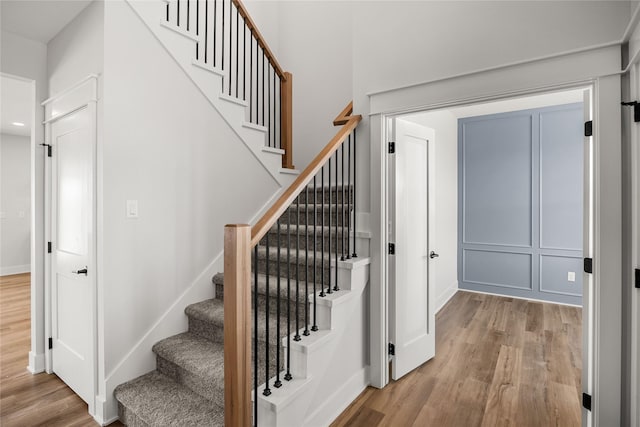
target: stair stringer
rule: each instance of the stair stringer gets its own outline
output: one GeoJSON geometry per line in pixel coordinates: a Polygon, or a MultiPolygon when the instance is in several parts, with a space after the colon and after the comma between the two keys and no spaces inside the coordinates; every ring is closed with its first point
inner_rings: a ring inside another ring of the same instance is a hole
{"type": "MultiPolygon", "coordinates": [[[[291,370],[294,378],[291,382],[283,381],[282,388],[272,390],[272,394],[266,398],[262,393],[265,385],[259,386],[258,401],[258,425],[285,427],[300,425],[314,427],[327,426],[369,385],[368,348],[368,320],[366,307],[368,303],[369,257],[338,262],[338,273],[341,290],[316,299],[319,331],[298,342],[291,340],[291,370]]],[[[308,300],[313,305],[313,295],[308,300]]],[[[288,345],[285,337],[282,345],[288,345]]]]}
{"type": "Polygon", "coordinates": [[[265,151],[268,128],[248,123],[246,119],[247,102],[222,93],[222,86],[223,72],[195,60],[194,53],[198,39],[194,34],[187,32],[173,24],[165,22],[162,18],[167,1],[161,0],[126,0],[127,3],[181,68],[230,127],[243,142],[260,163],[281,186],[286,187],[291,183],[297,174],[282,168],[282,150],[271,148],[265,151]]]}

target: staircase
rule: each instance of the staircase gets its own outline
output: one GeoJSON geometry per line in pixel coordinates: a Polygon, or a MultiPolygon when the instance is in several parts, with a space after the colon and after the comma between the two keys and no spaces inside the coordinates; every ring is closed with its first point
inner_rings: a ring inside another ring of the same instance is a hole
{"type": "MultiPolygon", "coordinates": [[[[258,316],[262,319],[267,309],[267,294],[271,301],[269,305],[269,330],[262,321],[258,326],[258,354],[266,354],[267,343],[270,347],[268,367],[272,377],[276,375],[276,367],[279,360],[281,382],[285,383],[286,339],[290,329],[289,345],[295,339],[297,318],[298,335],[304,338],[318,321],[314,319],[314,289],[317,302],[323,289],[325,294],[335,276],[329,257],[342,250],[344,239],[338,238],[348,229],[341,223],[350,213],[336,188],[323,187],[308,193],[303,192],[282,216],[279,234],[277,224],[268,232],[269,246],[265,235],[258,248],[257,276],[258,280],[258,316]],[[329,224],[329,216],[335,217],[339,218],[338,227],[311,226],[314,213],[318,223],[322,223],[320,215],[324,216],[325,224],[329,224]],[[287,298],[287,281],[284,272],[289,272],[292,292],[287,298]],[[288,262],[286,258],[287,248],[292,249],[288,262]],[[286,314],[288,309],[291,314],[288,325],[286,314]],[[278,267],[281,273],[278,287],[278,267]],[[278,309],[284,315],[276,317],[278,309]],[[313,269],[314,254],[317,268],[313,269]],[[280,263],[277,257],[280,249],[280,263]]],[[[189,305],[185,310],[188,320],[188,331],[157,342],[153,347],[156,358],[156,370],[121,385],[115,389],[114,395],[118,402],[119,419],[127,426],[224,426],[224,365],[223,332],[224,313],[223,302],[224,288],[223,273],[213,276],[216,298],[189,305]]],[[[259,384],[264,384],[266,376],[266,365],[261,363],[258,368],[259,384]]],[[[298,374],[301,368],[295,365],[291,370],[298,374]]],[[[328,328],[327,321],[321,320],[322,328],[328,328]]]]}

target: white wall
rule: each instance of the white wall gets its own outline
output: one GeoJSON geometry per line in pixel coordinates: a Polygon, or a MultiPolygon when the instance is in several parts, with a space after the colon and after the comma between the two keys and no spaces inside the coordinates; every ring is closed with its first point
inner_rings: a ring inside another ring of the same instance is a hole
{"type": "Polygon", "coordinates": [[[44,249],[45,245],[44,232],[44,149],[36,144],[44,140],[44,128],[41,124],[43,120],[44,112],[39,103],[47,97],[48,85],[46,70],[47,49],[44,44],[24,38],[14,34],[3,31],[0,34],[0,71],[11,75],[33,80],[35,84],[33,97],[34,105],[33,130],[31,136],[31,169],[33,173],[33,178],[31,182],[31,204],[32,208],[31,227],[31,293],[34,297],[31,302],[31,350],[29,356],[29,371],[34,372],[44,371],[44,349],[45,345],[44,328],[44,249]]]}
{"type": "Polygon", "coordinates": [[[0,275],[21,273],[30,271],[31,256],[30,245],[30,186],[31,180],[30,155],[31,149],[29,137],[5,134],[0,134],[0,211],[4,214],[0,218],[0,233],[2,237],[0,243],[0,275]]]}
{"type": "Polygon", "coordinates": [[[451,112],[446,110],[438,111],[403,117],[403,118],[435,130],[435,211],[436,231],[434,251],[440,255],[433,264],[435,268],[435,285],[436,307],[439,310],[458,289],[457,274],[458,196],[458,160],[457,156],[458,146],[457,117],[451,112]]]}
{"type": "MultiPolygon", "coordinates": [[[[103,155],[98,171],[99,215],[99,235],[103,237],[99,255],[99,290],[104,299],[99,321],[103,330],[104,363],[101,376],[103,398],[110,400],[112,387],[154,368],[155,360],[145,337],[181,297],[193,288],[201,289],[201,299],[214,296],[210,276],[223,268],[220,262],[214,262],[223,250],[223,226],[228,223],[248,222],[280,187],[236,135],[124,0],[105,2],[104,113],[104,135],[98,149],[103,155]],[[125,219],[125,202],[131,198],[139,201],[139,219],[125,219]],[[135,361],[131,356],[139,350],[144,354],[142,362],[135,361]]],[[[175,330],[186,330],[186,320],[182,306],[178,308],[182,322],[171,327],[175,330]]],[[[107,401],[108,412],[115,407],[107,401]]]]}
{"type": "Polygon", "coordinates": [[[103,69],[104,37],[104,1],[94,1],[86,8],[53,38],[47,45],[48,50],[47,63],[49,83],[49,95],[53,96],[68,88],[90,74],[101,74],[103,69]]]}

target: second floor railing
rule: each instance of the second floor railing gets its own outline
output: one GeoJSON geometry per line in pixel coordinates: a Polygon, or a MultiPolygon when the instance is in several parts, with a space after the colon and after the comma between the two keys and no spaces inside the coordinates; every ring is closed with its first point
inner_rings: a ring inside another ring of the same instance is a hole
{"type": "Polygon", "coordinates": [[[293,168],[292,139],[292,74],[284,71],[243,4],[240,0],[166,0],[165,21],[196,38],[195,63],[223,75],[221,93],[245,102],[248,109],[248,122],[266,128],[268,147],[284,150],[282,161],[282,168],[293,168]]]}

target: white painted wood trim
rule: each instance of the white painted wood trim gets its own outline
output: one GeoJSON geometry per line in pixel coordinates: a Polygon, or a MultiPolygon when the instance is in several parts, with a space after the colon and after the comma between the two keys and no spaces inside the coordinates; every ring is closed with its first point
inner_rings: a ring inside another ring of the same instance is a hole
{"type": "MultiPolygon", "coordinates": [[[[48,99],[41,104],[45,109],[45,140],[47,144],[51,144],[51,126],[56,121],[72,113],[84,108],[88,109],[90,118],[89,131],[93,165],[92,217],[93,227],[93,238],[90,245],[88,267],[93,272],[99,272],[97,263],[98,241],[101,237],[97,235],[97,203],[98,199],[97,150],[98,137],[97,132],[97,123],[98,75],[91,74],[75,84],[48,99]],[[55,108],[60,108],[64,113],[59,113],[55,108]]],[[[91,350],[91,369],[93,373],[90,380],[93,398],[88,402],[89,413],[93,416],[96,412],[96,405],[98,398],[98,375],[99,353],[98,338],[100,334],[98,327],[98,285],[97,274],[90,276],[91,296],[91,323],[90,330],[91,350]]],[[[52,319],[51,272],[52,266],[50,253],[45,255],[45,337],[51,337],[52,319]]],[[[52,231],[51,223],[52,219],[51,207],[52,175],[51,159],[47,158],[45,169],[45,240],[51,241],[52,231]]],[[[46,373],[52,373],[52,351],[45,346],[44,365],[46,373]]]]}
{"type": "Polygon", "coordinates": [[[459,290],[458,285],[458,281],[456,280],[448,287],[437,297],[436,304],[436,314],[442,309],[459,290]]]}
{"type": "Polygon", "coordinates": [[[223,71],[218,69],[219,68],[214,68],[206,64],[201,61],[194,59],[193,58],[192,65],[194,66],[209,72],[215,75],[222,77],[226,76],[225,75],[223,71]]]}
{"type": "Polygon", "coordinates": [[[222,100],[248,108],[249,107],[249,103],[248,102],[238,98],[222,93],[218,95],[221,100],[222,100]]]}
{"type": "Polygon", "coordinates": [[[243,127],[251,129],[265,133],[268,132],[268,128],[264,126],[259,125],[249,122],[243,122],[242,125],[243,127]]]}
{"type": "Polygon", "coordinates": [[[28,273],[31,271],[31,264],[26,264],[22,265],[8,266],[0,268],[0,276],[19,274],[28,273]]]}
{"type": "Polygon", "coordinates": [[[279,173],[287,175],[298,175],[301,173],[300,171],[296,169],[280,168],[279,171],[279,173]]]}
{"type": "Polygon", "coordinates": [[[191,40],[195,42],[196,42],[200,41],[198,37],[172,24],[168,23],[164,20],[160,20],[160,26],[165,28],[178,34],[191,40]]]}
{"type": "Polygon", "coordinates": [[[263,152],[275,154],[279,155],[283,155],[285,152],[285,150],[280,149],[272,147],[264,146],[266,147],[262,147],[261,149],[263,152]]]}

